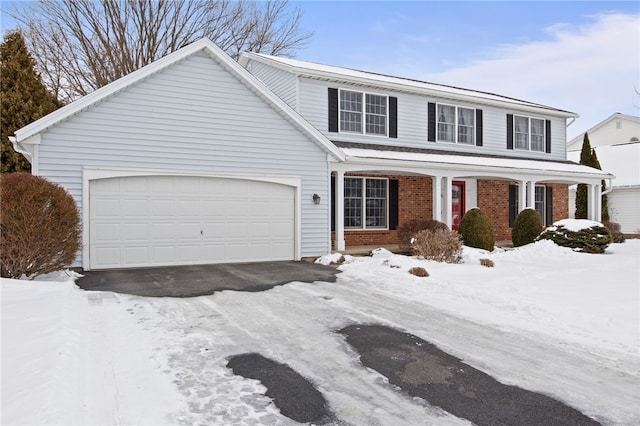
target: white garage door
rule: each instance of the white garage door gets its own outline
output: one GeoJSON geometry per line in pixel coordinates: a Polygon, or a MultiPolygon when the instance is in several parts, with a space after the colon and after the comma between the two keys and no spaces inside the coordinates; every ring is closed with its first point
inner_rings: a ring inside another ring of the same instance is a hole
{"type": "Polygon", "coordinates": [[[238,179],[174,176],[141,176],[92,180],[90,184],[90,244],[89,253],[91,269],[275,260],[294,260],[294,187],[271,183],[238,179]]]}

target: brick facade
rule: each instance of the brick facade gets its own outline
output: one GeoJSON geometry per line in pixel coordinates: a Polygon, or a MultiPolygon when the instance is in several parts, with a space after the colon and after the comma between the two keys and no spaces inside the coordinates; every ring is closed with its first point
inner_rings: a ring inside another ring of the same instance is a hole
{"type": "MultiPolygon", "coordinates": [[[[517,182],[486,180],[477,180],[478,194],[478,208],[485,212],[489,218],[493,227],[496,241],[505,240],[511,240],[511,229],[509,226],[509,208],[508,204],[509,196],[509,185],[518,183],[517,182]]],[[[568,218],[568,185],[564,184],[544,184],[553,188],[553,221],[568,218]]]]}
{"type": "MultiPolygon", "coordinates": [[[[412,219],[432,219],[432,178],[427,176],[405,176],[385,175],[386,178],[398,180],[398,222],[401,224],[412,219]]],[[[492,224],[496,241],[511,239],[511,229],[509,225],[509,209],[508,205],[509,185],[517,182],[477,179],[477,206],[487,214],[492,224]]],[[[345,245],[348,247],[368,245],[392,245],[398,243],[396,230],[351,230],[345,229],[345,245]]],[[[553,188],[553,221],[559,220],[568,217],[568,186],[564,184],[546,184],[553,188]]],[[[371,176],[366,174],[346,174],[346,176],[371,176]]],[[[334,233],[332,233],[332,244],[334,240],[334,233]]]]}

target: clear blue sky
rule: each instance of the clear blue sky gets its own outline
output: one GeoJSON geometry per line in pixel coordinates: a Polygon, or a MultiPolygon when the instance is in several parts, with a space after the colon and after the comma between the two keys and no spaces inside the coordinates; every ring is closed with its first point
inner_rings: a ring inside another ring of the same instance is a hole
{"type": "MultiPolygon", "coordinates": [[[[582,116],[567,130],[569,138],[578,135],[615,112],[639,115],[640,98],[634,91],[640,89],[640,1],[494,1],[490,2],[418,1],[403,2],[379,1],[295,1],[291,3],[304,11],[304,29],[315,33],[312,41],[297,53],[299,59],[488,91],[540,103],[575,112],[582,116]]],[[[11,28],[14,23],[2,12],[2,31],[11,28]]],[[[18,2],[2,0],[0,6],[3,10],[18,2]]]]}

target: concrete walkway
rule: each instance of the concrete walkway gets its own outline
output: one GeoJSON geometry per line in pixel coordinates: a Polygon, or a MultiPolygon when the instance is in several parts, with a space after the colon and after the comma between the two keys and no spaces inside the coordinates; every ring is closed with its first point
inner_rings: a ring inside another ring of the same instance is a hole
{"type": "Polygon", "coordinates": [[[194,297],[207,295],[226,290],[244,291],[251,292],[266,290],[276,286],[296,281],[303,282],[312,282],[317,281],[336,282],[336,268],[306,262],[284,261],[282,262],[271,262],[201,265],[176,266],[168,267],[120,269],[97,271],[83,271],[84,276],[75,282],[81,289],[104,291],[154,297],[194,297]]]}

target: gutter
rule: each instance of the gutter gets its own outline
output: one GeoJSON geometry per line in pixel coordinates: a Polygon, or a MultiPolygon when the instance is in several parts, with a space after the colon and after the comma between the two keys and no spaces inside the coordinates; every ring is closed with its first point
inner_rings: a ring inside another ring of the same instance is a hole
{"type": "Polygon", "coordinates": [[[9,140],[12,144],[15,151],[21,154],[28,160],[31,165],[33,161],[32,154],[21,145],[17,140],[16,136],[9,136],[8,138],[9,140]]]}

